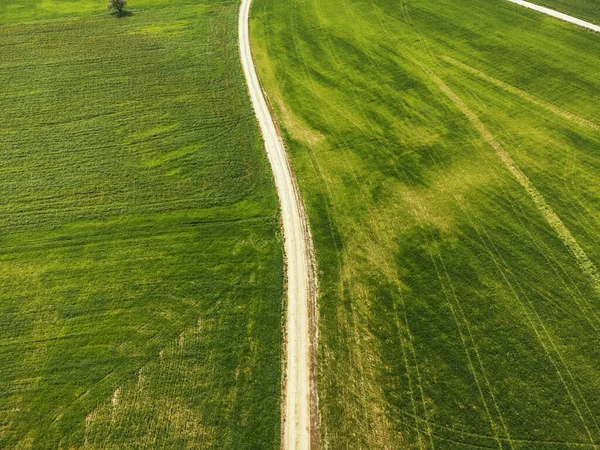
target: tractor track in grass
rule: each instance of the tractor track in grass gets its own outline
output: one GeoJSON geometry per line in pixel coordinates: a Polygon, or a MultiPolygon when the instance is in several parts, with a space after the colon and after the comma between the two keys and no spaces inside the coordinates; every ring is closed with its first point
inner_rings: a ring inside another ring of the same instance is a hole
{"type": "Polygon", "coordinates": [[[316,351],[317,335],[316,282],[312,240],[307,219],[296,182],[283,144],[283,140],[274,120],[258,78],[252,56],[249,35],[249,13],[251,0],[242,0],[239,13],[239,38],[240,56],[249,93],[259,124],[274,177],[280,204],[284,238],[284,250],[286,261],[287,304],[285,334],[285,362],[282,413],[282,448],[286,450],[305,450],[318,448],[318,416],[316,382],[316,351]]]}

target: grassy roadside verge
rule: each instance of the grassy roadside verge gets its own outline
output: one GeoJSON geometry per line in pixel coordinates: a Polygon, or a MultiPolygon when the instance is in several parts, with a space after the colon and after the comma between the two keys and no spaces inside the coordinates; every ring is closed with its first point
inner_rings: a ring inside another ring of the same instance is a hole
{"type": "Polygon", "coordinates": [[[536,0],[536,3],[542,6],[548,7],[595,24],[600,24],[600,3],[594,0],[536,0]]]}

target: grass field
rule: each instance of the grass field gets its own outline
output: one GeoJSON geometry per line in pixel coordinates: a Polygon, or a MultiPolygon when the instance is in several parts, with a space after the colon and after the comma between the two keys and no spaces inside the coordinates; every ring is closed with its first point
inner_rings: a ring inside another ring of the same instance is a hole
{"type": "Polygon", "coordinates": [[[265,88],[281,123],[311,222],[319,264],[320,314],[319,384],[322,444],[325,449],[487,448],[506,449],[591,449],[600,446],[600,286],[599,282],[600,150],[600,36],[502,0],[284,0],[255,0],[251,27],[255,56],[265,88]]]}
{"type": "Polygon", "coordinates": [[[595,24],[600,24],[600,3],[596,0],[536,0],[534,3],[551,8],[595,24]]]}
{"type": "Polygon", "coordinates": [[[2,0],[0,6],[0,284],[0,449],[113,448],[210,449],[279,448],[283,277],[277,201],[258,128],[247,95],[237,51],[237,2],[209,0],[131,0],[133,15],[119,18],[106,12],[104,0],[2,0]]]}

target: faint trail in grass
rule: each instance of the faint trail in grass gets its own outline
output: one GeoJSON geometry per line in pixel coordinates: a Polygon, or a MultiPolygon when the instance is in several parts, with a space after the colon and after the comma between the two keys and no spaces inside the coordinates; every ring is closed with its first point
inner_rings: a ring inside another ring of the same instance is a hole
{"type": "Polygon", "coordinates": [[[111,422],[114,424],[116,420],[116,416],[119,405],[119,399],[121,391],[121,387],[118,387],[114,392],[111,398],[111,422]]]}
{"type": "MultiPolygon", "coordinates": [[[[428,409],[426,405],[424,392],[416,352],[414,348],[412,335],[410,331],[404,300],[402,298],[402,305],[404,312],[404,317],[408,335],[408,346],[414,360],[424,417],[427,424],[426,430],[432,450],[435,446],[429,419],[428,409]]],[[[388,150],[388,147],[365,112],[354,85],[350,85],[350,89],[352,93],[352,98],[356,109],[370,129],[370,135],[361,130],[365,136],[375,136],[374,141],[380,144],[381,148],[391,157],[393,156],[392,152],[388,150]]],[[[365,201],[364,205],[371,205],[363,191],[365,188],[363,184],[359,182],[356,172],[350,161],[346,159],[345,164],[349,167],[351,171],[358,190],[365,201]]],[[[401,339],[402,352],[405,358],[405,364],[410,386],[411,402],[415,403],[415,394],[412,388],[412,379],[409,365],[404,348],[405,342],[401,339]]],[[[372,57],[368,48],[364,45],[362,49],[368,58],[373,69],[377,74],[381,75],[380,67],[375,58],[372,57]]],[[[359,16],[343,1],[345,13],[350,16],[350,20],[355,21],[359,16]]],[[[331,46],[331,54],[339,70],[344,73],[344,66],[331,46]]],[[[393,170],[400,176],[405,169],[399,170],[396,164],[392,163],[393,170]]],[[[375,222],[374,226],[381,232],[383,223],[379,220],[375,222]]],[[[402,331],[395,311],[399,336],[402,331]]],[[[397,274],[390,276],[388,273],[389,279],[397,279],[397,274]]],[[[373,206],[368,206],[368,210],[374,210],[373,206]]],[[[434,156],[430,154],[430,157],[435,160],[434,156]]],[[[421,430],[417,428],[419,435],[421,430]]]]}
{"type": "Polygon", "coordinates": [[[494,85],[501,88],[510,93],[518,96],[557,115],[563,118],[574,122],[580,125],[596,130],[600,130],[600,125],[588,120],[568,111],[562,109],[550,103],[540,99],[528,93],[509,84],[495,78],[483,72],[446,55],[439,56],[444,61],[453,65],[484,80],[489,82],[494,85]]]}
{"type": "Polygon", "coordinates": [[[549,246],[542,241],[535,239],[530,230],[528,224],[524,223],[522,218],[526,216],[522,206],[518,204],[508,190],[502,187],[505,196],[511,199],[510,205],[515,214],[514,215],[528,235],[530,240],[547,262],[556,276],[567,290],[573,301],[577,305],[589,324],[596,334],[600,335],[600,331],[592,320],[593,317],[600,325],[600,319],[590,303],[586,301],[587,309],[582,305],[580,298],[585,298],[578,286],[573,280],[556,257],[552,255],[549,246]],[[520,208],[520,212],[516,210],[515,203],[520,208]],[[577,292],[572,292],[574,288],[577,292]]]}
{"type": "MultiPolygon", "coordinates": [[[[362,404],[365,405],[369,403],[369,401],[364,380],[367,380],[363,354],[361,347],[362,335],[358,327],[359,321],[356,311],[354,308],[351,316],[355,340],[359,343],[356,347],[356,351],[358,355],[358,368],[360,380],[359,386],[362,404]]],[[[356,106],[362,117],[370,127],[372,132],[374,132],[373,127],[366,117],[352,85],[352,97],[356,106]]],[[[372,412],[366,408],[361,408],[364,422],[370,424],[370,428],[375,428],[374,418],[368,413],[372,412]]],[[[356,178],[354,169],[349,161],[345,161],[345,165],[349,167],[354,176],[354,180],[360,193],[364,196],[362,189],[356,178]]],[[[331,54],[338,68],[343,70],[343,67],[336,53],[332,49],[331,54]]],[[[351,274],[348,273],[347,264],[343,264],[342,272],[347,278],[351,278],[351,274]]],[[[344,7],[344,11],[348,13],[349,9],[345,1],[343,1],[344,7]]],[[[369,134],[361,130],[366,137],[369,134]]],[[[352,123],[352,117],[347,119],[352,123]]],[[[339,287],[343,290],[343,285],[339,287]]],[[[355,124],[359,130],[358,124],[355,124]]],[[[340,282],[344,281],[340,278],[340,282]]],[[[341,111],[342,115],[345,112],[341,111]]],[[[384,419],[387,421],[387,417],[384,419]]]]}
{"type": "Polygon", "coordinates": [[[411,332],[405,303],[402,297],[402,304],[404,311],[404,320],[409,338],[409,343],[413,358],[417,375],[417,382],[420,393],[421,400],[423,411],[423,417],[422,419],[425,423],[428,436],[432,449],[436,448],[435,447],[433,436],[432,421],[431,423],[429,412],[426,404],[422,378],[417,357],[416,351],[414,347],[414,339],[411,332]]]}
{"type": "MultiPolygon", "coordinates": [[[[528,297],[519,282],[508,268],[508,264],[504,260],[500,251],[496,249],[491,238],[483,228],[483,232],[494,249],[497,256],[508,270],[509,276],[513,278],[519,290],[525,297],[530,307],[538,321],[555,354],[566,371],[568,376],[596,427],[600,431],[595,417],[589,406],[587,401],[580,389],[578,384],[564,360],[533,303],[528,297]]],[[[531,328],[535,333],[540,343],[544,348],[551,363],[555,369],[572,403],[580,417],[586,430],[588,429],[574,397],[566,383],[565,377],[560,370],[556,361],[546,348],[539,331],[529,316],[527,315],[528,322],[531,328]]],[[[486,250],[500,271],[508,286],[513,293],[517,301],[521,301],[513,286],[510,282],[486,243],[481,236],[478,227],[473,223],[460,199],[455,196],[455,200],[475,230],[486,250]]],[[[553,265],[548,258],[547,253],[540,250],[544,257],[561,280],[569,292],[575,303],[579,308],[594,331],[599,332],[588,316],[590,315],[598,320],[597,314],[591,307],[588,302],[589,309],[587,310],[582,306],[579,300],[556,271],[553,265]]],[[[504,193],[507,198],[512,198],[511,193],[502,186],[504,193]]],[[[534,245],[538,246],[537,241],[531,237],[534,245]]],[[[527,314],[526,308],[522,305],[523,311],[527,314]]],[[[493,178],[498,178],[497,174],[492,174],[493,178]]],[[[514,202],[511,202],[511,206],[514,211],[514,202]]],[[[521,220],[520,215],[515,211],[517,217],[521,220]]],[[[523,225],[529,234],[530,231],[523,225]]],[[[589,439],[593,442],[592,438],[589,439]]]]}
{"type": "MultiPolygon", "coordinates": [[[[478,444],[470,444],[457,440],[460,438],[471,437],[481,439],[497,440],[494,435],[475,433],[459,428],[451,427],[437,424],[433,424],[434,429],[433,434],[436,438],[466,445],[481,446],[478,444]],[[456,435],[455,439],[442,436],[441,432],[447,432],[456,435]]],[[[563,441],[541,440],[510,438],[511,442],[515,444],[540,444],[548,446],[554,445],[561,446],[568,446],[590,448],[596,449],[600,448],[600,444],[592,443],[563,441]]],[[[425,420],[419,416],[413,416],[410,412],[399,410],[399,413],[412,419],[417,422],[421,422],[421,427],[426,426],[425,420]]],[[[504,437],[499,437],[500,441],[504,442],[508,442],[508,438],[504,437]]],[[[405,422],[407,426],[412,427],[411,423],[405,422]]]]}
{"type": "MultiPolygon", "coordinates": [[[[431,259],[456,324],[467,358],[467,362],[477,386],[493,432],[494,432],[494,437],[500,449],[502,449],[500,436],[496,430],[496,424],[492,416],[486,401],[478,378],[457,317],[456,312],[450,301],[438,268],[435,262],[434,256],[430,253],[431,259]]],[[[514,448],[507,428],[501,412],[494,395],[488,378],[486,374],[466,317],[460,306],[452,285],[450,286],[461,313],[462,318],[465,324],[480,366],[486,382],[486,385],[491,396],[502,427],[510,447],[514,448]]],[[[437,63],[431,52],[427,42],[415,28],[417,34],[427,56],[433,64],[437,63]]],[[[407,21],[414,27],[414,23],[411,19],[407,4],[402,2],[401,6],[403,15],[407,21]]],[[[378,16],[381,28],[388,33],[379,16],[378,16]]],[[[431,434],[431,427],[428,425],[432,445],[433,447],[433,437],[431,434]]],[[[412,205],[413,213],[418,216],[414,205],[412,205]]],[[[446,273],[447,280],[452,284],[447,272],[446,273]]],[[[440,255],[440,260],[445,270],[445,266],[440,255]]],[[[374,11],[378,12],[372,1],[374,11]]],[[[422,223],[419,219],[417,222],[422,223]]]]}
{"type": "MultiPolygon", "coordinates": [[[[584,317],[596,334],[600,334],[600,331],[591,319],[593,319],[600,324],[600,318],[592,303],[587,296],[582,294],[577,284],[575,284],[555,256],[552,256],[547,245],[542,241],[534,238],[529,229],[523,222],[523,218],[527,216],[523,208],[515,198],[513,194],[505,186],[498,174],[490,171],[489,175],[497,181],[505,197],[513,200],[509,203],[511,208],[515,213],[515,218],[519,221],[530,237],[532,242],[540,251],[544,258],[565,287],[568,291],[574,303],[578,306],[584,317]],[[570,287],[558,271],[555,266],[556,264],[568,279],[571,285],[570,287]],[[572,292],[571,286],[579,293],[579,297],[572,292]],[[515,209],[515,205],[519,205],[520,213],[515,209]],[[546,250],[542,249],[542,245],[546,250]]],[[[580,222],[578,217],[574,217],[595,243],[597,240],[584,224],[580,222]]],[[[590,216],[594,217],[596,215],[591,210],[582,203],[580,199],[575,199],[590,216]]],[[[562,195],[566,195],[562,189],[558,188],[562,195]]],[[[503,129],[508,136],[510,133],[507,129],[503,129]]],[[[459,199],[455,197],[456,200],[460,203],[459,199]]],[[[544,171],[540,167],[539,171],[544,171]]],[[[596,125],[590,122],[591,125],[596,125]]]]}
{"type": "MultiPolygon", "coordinates": [[[[469,352],[467,348],[463,333],[460,326],[453,306],[448,300],[451,311],[455,320],[458,331],[464,346],[469,366],[472,373],[491,424],[492,430],[495,434],[496,441],[500,449],[502,448],[499,433],[495,430],[496,425],[488,407],[478,378],[469,352]]],[[[495,409],[499,417],[501,424],[507,437],[505,438],[513,449],[514,448],[512,444],[508,430],[504,422],[502,414],[497,403],[490,384],[482,364],[480,356],[473,338],[470,332],[469,326],[463,313],[463,319],[465,323],[483,374],[486,381],[489,392],[492,397],[495,409]]],[[[425,51],[432,62],[436,62],[435,61],[429,50],[427,42],[419,35],[419,39],[423,45],[425,51]]],[[[357,101],[357,107],[361,112],[365,121],[371,126],[372,132],[376,135],[375,131],[369,120],[364,113],[359,102],[357,101]]],[[[402,7],[403,14],[408,22],[413,23],[408,12],[407,6],[403,2],[402,7]]],[[[443,287],[443,282],[432,255],[430,255],[438,276],[443,287]]],[[[432,447],[433,447],[433,437],[431,433],[431,428],[428,424],[428,430],[432,447]]],[[[372,60],[366,48],[365,53],[372,60]]],[[[448,298],[445,288],[443,288],[446,297],[448,298]]],[[[382,148],[387,148],[382,142],[382,148]]],[[[413,204],[413,213],[416,213],[413,204]]],[[[426,409],[424,404],[425,414],[427,414],[426,409]]],[[[396,172],[398,170],[394,165],[396,172]]],[[[435,160],[431,154],[430,156],[435,160]]],[[[422,394],[422,385],[421,392],[422,394]]]]}
{"type": "MultiPolygon", "coordinates": [[[[422,64],[417,64],[429,75],[432,80],[453,102],[467,117],[481,135],[496,151],[511,173],[525,189],[547,221],[575,258],[582,271],[590,278],[595,291],[600,293],[600,275],[597,269],[560,219],[545,201],[543,197],[531,183],[528,178],[521,170],[480,120],[454,92],[438,77],[422,64]]],[[[583,416],[558,367],[548,352],[547,353],[561,379],[573,404],[583,423],[591,442],[594,442],[583,416]]],[[[575,386],[587,410],[592,416],[594,423],[598,426],[585,399],[579,390],[578,386],[575,386]]],[[[536,314],[548,338],[550,338],[541,320],[536,314]]],[[[559,359],[572,377],[559,354],[559,359]]],[[[534,328],[535,333],[539,336],[538,330],[534,328]]],[[[556,346],[552,343],[553,348],[557,351],[556,346]]]]}
{"type": "Polygon", "coordinates": [[[497,431],[495,422],[493,419],[482,389],[481,384],[476,372],[467,343],[454,306],[448,293],[434,256],[430,248],[428,252],[443,292],[446,302],[454,320],[456,328],[460,338],[467,360],[467,364],[477,388],[489,422],[496,441],[500,450],[502,450],[502,445],[500,440],[500,436],[497,431]]]}
{"type": "MultiPolygon", "coordinates": [[[[364,130],[360,130],[365,137],[372,136],[376,136],[375,140],[385,149],[385,144],[382,139],[376,131],[372,123],[368,118],[365,113],[354,86],[350,86],[353,101],[359,113],[364,121],[368,125],[371,135],[364,130]]],[[[365,186],[358,180],[355,169],[349,159],[342,162],[352,174],[357,187],[357,191],[365,201],[365,205],[370,205],[364,193],[365,186]]],[[[355,311],[352,315],[353,328],[357,341],[360,342],[362,338],[358,325],[359,321],[355,311]]],[[[361,379],[365,380],[366,369],[363,363],[362,351],[358,349],[358,366],[361,379]]],[[[329,47],[333,60],[340,71],[344,72],[344,65],[339,59],[332,46],[325,44],[329,47]]],[[[408,344],[415,359],[415,364],[417,373],[417,377],[420,381],[420,374],[416,358],[416,354],[412,345],[410,330],[408,330],[409,337],[408,344]]],[[[369,402],[364,383],[361,383],[361,394],[363,405],[369,402]]],[[[368,54],[368,50],[364,49],[368,57],[374,70],[379,73],[379,68],[375,60],[368,54]]],[[[423,409],[426,419],[428,415],[425,403],[422,386],[419,386],[422,395],[423,409]]],[[[412,386],[412,380],[408,360],[405,358],[407,375],[412,386]]],[[[381,221],[376,221],[373,225],[379,232],[384,232],[381,221]]],[[[354,16],[354,12],[343,1],[346,14],[354,16]]],[[[364,409],[364,418],[367,423],[373,422],[364,409]]],[[[405,341],[401,339],[402,352],[406,358],[405,341]]],[[[343,147],[347,149],[352,147],[341,137],[343,147]]],[[[431,435],[431,427],[427,426],[427,431],[429,432],[432,449],[434,445],[431,435]]],[[[340,272],[347,277],[351,277],[346,268],[340,272]]],[[[414,393],[411,386],[411,402],[415,402],[414,393]]],[[[402,331],[400,327],[397,332],[401,335],[402,331]]],[[[340,109],[340,114],[345,115],[344,111],[340,109]]],[[[348,121],[352,122],[352,118],[348,117],[348,121]]],[[[396,277],[391,275],[390,280],[396,277]]],[[[369,210],[374,207],[368,206],[369,210]]],[[[344,287],[340,285],[341,291],[344,287]]],[[[417,429],[419,435],[421,430],[417,429]]],[[[317,12],[319,8],[314,8],[317,12]]],[[[397,171],[397,166],[393,166],[397,171]]],[[[315,162],[312,164],[319,164],[315,162]]]]}
{"type": "Polygon", "coordinates": [[[488,129],[473,111],[435,74],[429,72],[430,78],[448,97],[467,118],[484,139],[496,152],[509,171],[529,195],[542,215],[577,261],[578,266],[589,279],[596,293],[600,294],[600,273],[560,218],[552,209],[541,194],[530,181],[526,174],[519,168],[509,154],[494,137],[488,129]]]}
{"type": "MultiPolygon", "coordinates": [[[[84,448],[112,448],[114,435],[125,429],[136,429],[134,436],[141,436],[140,441],[143,448],[161,448],[166,442],[167,437],[173,435],[190,439],[194,448],[201,448],[209,434],[210,426],[204,424],[206,419],[192,409],[177,401],[177,392],[181,390],[181,385],[189,383],[192,390],[197,386],[199,377],[206,378],[207,373],[206,364],[197,366],[191,372],[184,367],[184,344],[188,341],[195,346],[204,339],[197,326],[187,328],[169,344],[160,350],[156,356],[140,367],[137,378],[116,389],[110,397],[101,402],[86,416],[84,432],[84,448]],[[145,386],[145,378],[151,378],[150,383],[167,387],[158,396],[145,386]]],[[[237,383],[229,393],[233,398],[238,387],[237,383]]],[[[215,442],[212,435],[209,442],[215,442]]]]}
{"type": "MultiPolygon", "coordinates": [[[[412,384],[412,378],[410,372],[408,359],[405,347],[406,346],[404,337],[402,332],[401,323],[398,314],[397,308],[395,302],[393,302],[394,316],[396,326],[401,347],[403,360],[405,365],[409,388],[410,397],[415,421],[416,428],[418,436],[419,447],[422,447],[423,443],[422,442],[421,430],[419,426],[417,418],[418,416],[415,398],[415,395],[412,384]]],[[[404,301],[402,297],[402,292],[400,294],[402,305],[405,311],[404,301]]]]}
{"type": "MultiPolygon", "coordinates": [[[[484,228],[480,229],[474,222],[462,204],[459,202],[464,214],[477,234],[503,279],[523,313],[530,327],[535,334],[539,343],[542,347],[548,358],[555,370],[576,412],[579,417],[591,443],[594,444],[594,440],[583,414],[576,401],[572,393],[562,372],[559,368],[556,359],[552,355],[548,347],[548,342],[562,363],[575,386],[594,422],[598,426],[594,417],[570,372],[561,357],[549,333],[531,301],[523,291],[519,284],[519,289],[525,297],[529,307],[537,319],[537,323],[541,326],[547,342],[544,339],[534,320],[532,319],[531,314],[521,300],[513,285],[508,278],[498,259],[506,266],[506,264],[498,250],[494,247],[493,251],[488,245],[488,241],[493,246],[493,242],[484,228]],[[483,238],[482,233],[485,234],[486,239],[483,238]]],[[[514,280],[518,284],[518,280],[514,280]]]]}
{"type": "MultiPolygon", "coordinates": [[[[538,313],[535,307],[521,286],[517,279],[513,279],[517,285],[519,290],[525,297],[543,332],[540,334],[540,330],[536,326],[521,301],[513,286],[510,282],[486,243],[481,237],[479,230],[472,222],[466,210],[458,198],[456,199],[464,214],[468,218],[502,275],[510,289],[521,306],[526,315],[531,327],[545,351],[551,363],[555,369],[566,391],[588,434],[590,441],[594,442],[588,427],[581,411],[568,385],[565,377],[559,368],[558,362],[551,354],[542,338],[542,334],[546,337],[551,348],[554,352],[559,361],[566,371],[568,377],[573,384],[574,388],[593,422],[597,430],[600,430],[598,423],[575,379],[565,362],[555,343],[538,313]]],[[[597,332],[597,328],[591,321],[588,313],[598,321],[598,315],[587,301],[589,307],[587,311],[573,294],[571,294],[575,302],[584,314],[591,327],[597,332]]],[[[495,247],[492,240],[483,228],[483,232],[494,249],[496,255],[501,260],[505,267],[508,267],[501,254],[495,247]]],[[[511,278],[515,277],[509,271],[511,278]]],[[[545,258],[548,259],[546,254],[544,253],[545,258]]],[[[497,178],[497,174],[492,176],[497,178]]],[[[485,126],[479,121],[484,128],[485,126]]],[[[472,114],[477,117],[473,112],[472,114]]]]}
{"type": "MultiPolygon", "coordinates": [[[[539,314],[533,302],[532,302],[520,283],[512,273],[510,273],[510,277],[514,279],[516,286],[528,303],[531,309],[552,349],[565,370],[568,377],[571,381],[575,389],[591,418],[597,431],[600,433],[600,427],[597,420],[580,388],[579,384],[566,363],[553,338],[539,314]]],[[[496,249],[485,228],[482,229],[494,249],[495,253],[505,267],[508,267],[500,251],[496,249]]],[[[520,297],[515,293],[517,296],[520,302],[520,297]]],[[[512,285],[509,286],[513,289],[512,285]]]]}
{"type": "Polygon", "coordinates": [[[469,321],[464,311],[454,288],[452,281],[440,252],[439,259],[442,265],[443,270],[451,290],[452,294],[461,317],[466,327],[467,332],[479,366],[485,382],[488,391],[490,395],[501,425],[511,448],[514,449],[511,439],[510,433],[498,404],[485,369],[475,340],[472,333],[469,321]]]}

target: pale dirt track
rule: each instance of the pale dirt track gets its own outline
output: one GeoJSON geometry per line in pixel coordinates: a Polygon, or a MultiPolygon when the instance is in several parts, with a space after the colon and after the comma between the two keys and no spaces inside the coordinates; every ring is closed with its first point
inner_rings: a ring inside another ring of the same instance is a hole
{"type": "Polygon", "coordinates": [[[600,32],[600,26],[596,25],[568,15],[536,4],[527,1],[521,0],[507,0],[513,3],[529,8],[548,15],[573,24],[598,32],[600,32]]]}
{"type": "Polygon", "coordinates": [[[274,122],[256,73],[250,47],[249,32],[249,13],[251,0],[242,0],[239,17],[239,43],[242,64],[249,92],[264,140],[267,153],[272,169],[280,203],[285,244],[284,245],[287,272],[286,361],[284,389],[282,447],[287,450],[302,450],[315,449],[318,445],[316,427],[316,390],[314,380],[314,357],[316,342],[316,315],[315,304],[316,288],[313,267],[312,242],[304,210],[299,193],[279,131],[274,122]]]}

